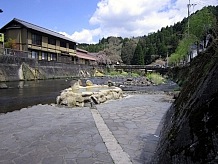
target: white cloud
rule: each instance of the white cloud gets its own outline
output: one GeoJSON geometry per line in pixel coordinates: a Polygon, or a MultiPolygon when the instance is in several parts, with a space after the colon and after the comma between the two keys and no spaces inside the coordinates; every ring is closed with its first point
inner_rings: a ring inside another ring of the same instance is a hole
{"type": "MultiPolygon", "coordinates": [[[[123,0],[101,0],[97,5],[96,11],[93,14],[89,21],[90,25],[98,26],[98,28],[94,30],[84,29],[71,35],[70,37],[78,42],[82,42],[91,43],[95,41],[94,38],[96,37],[100,38],[110,36],[116,36],[127,37],[147,35],[150,32],[154,32],[163,27],[169,26],[181,20],[185,17],[187,17],[187,5],[188,1],[180,0],[158,0],[154,1],[148,0],[129,0],[131,1],[123,0]]],[[[192,13],[199,9],[206,5],[217,5],[217,0],[192,0],[191,3],[197,5],[189,9],[192,13]]]]}
{"type": "Polygon", "coordinates": [[[95,43],[94,38],[95,36],[99,36],[101,32],[101,30],[102,29],[98,28],[93,30],[83,29],[82,31],[78,32],[77,31],[75,32],[71,35],[70,35],[65,32],[58,32],[60,33],[76,41],[76,42],[83,43],[95,43]]]}

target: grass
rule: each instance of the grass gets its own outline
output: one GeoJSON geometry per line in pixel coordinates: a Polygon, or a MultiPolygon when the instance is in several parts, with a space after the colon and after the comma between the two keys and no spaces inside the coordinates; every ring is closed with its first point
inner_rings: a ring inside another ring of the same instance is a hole
{"type": "Polygon", "coordinates": [[[166,81],[165,80],[159,73],[148,73],[146,76],[147,78],[155,84],[158,85],[162,84],[166,81]]]}
{"type": "Polygon", "coordinates": [[[130,73],[123,71],[110,71],[110,72],[106,74],[109,76],[118,76],[127,77],[129,76],[133,77],[137,77],[141,76],[137,73],[130,73]]]}

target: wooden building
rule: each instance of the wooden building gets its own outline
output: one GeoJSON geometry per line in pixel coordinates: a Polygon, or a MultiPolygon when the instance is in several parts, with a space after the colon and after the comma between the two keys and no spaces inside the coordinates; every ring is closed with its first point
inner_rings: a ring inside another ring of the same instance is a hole
{"type": "Polygon", "coordinates": [[[93,65],[97,65],[97,62],[95,56],[92,55],[88,53],[89,52],[78,48],[76,50],[76,55],[75,59],[76,57],[76,62],[79,64],[93,65]]]}
{"type": "Polygon", "coordinates": [[[25,21],[14,18],[13,20],[8,23],[0,29],[0,33],[3,33],[5,36],[5,41],[13,40],[16,44],[14,49],[21,51],[30,52],[27,57],[39,60],[54,61],[66,63],[81,64],[86,64],[91,63],[96,60],[92,57],[89,57],[87,52],[80,52],[83,50],[76,51],[76,45],[77,43],[73,40],[61,34],[47,29],[27,22],[25,21]]]}

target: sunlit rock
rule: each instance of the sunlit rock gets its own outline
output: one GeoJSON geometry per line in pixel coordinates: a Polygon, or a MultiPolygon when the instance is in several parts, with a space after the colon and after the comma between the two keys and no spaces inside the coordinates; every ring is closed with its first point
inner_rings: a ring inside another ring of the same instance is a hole
{"type": "Polygon", "coordinates": [[[4,83],[0,83],[0,89],[7,89],[9,87],[4,83]]]}
{"type": "Polygon", "coordinates": [[[86,82],[86,86],[93,86],[94,84],[90,81],[92,80],[87,80],[86,82]]]}
{"type": "Polygon", "coordinates": [[[105,75],[97,70],[94,72],[94,77],[103,77],[105,75]]]}
{"type": "Polygon", "coordinates": [[[81,82],[80,80],[76,82],[71,86],[72,87],[66,89],[61,92],[60,96],[58,96],[56,100],[57,104],[72,107],[79,107],[90,106],[91,103],[96,104],[98,104],[103,103],[109,100],[118,99],[123,97],[123,94],[122,89],[119,88],[114,86],[102,85],[96,85],[94,84],[90,81],[88,81],[89,84],[93,84],[92,85],[88,85],[85,87],[81,86],[81,82]]]}

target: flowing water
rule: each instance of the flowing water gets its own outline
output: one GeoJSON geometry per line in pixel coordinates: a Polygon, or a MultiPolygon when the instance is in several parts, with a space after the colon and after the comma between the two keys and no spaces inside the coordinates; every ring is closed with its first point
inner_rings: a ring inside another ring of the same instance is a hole
{"type": "Polygon", "coordinates": [[[0,89],[0,113],[4,113],[9,112],[30,106],[32,106],[38,104],[47,104],[56,103],[56,97],[60,94],[61,90],[62,90],[69,87],[70,85],[70,81],[72,80],[62,79],[57,79],[53,80],[46,80],[30,81],[10,82],[6,82],[6,85],[10,88],[6,89],[0,89]]]}
{"type": "MultiPolygon", "coordinates": [[[[56,103],[56,97],[61,94],[59,93],[63,90],[70,87],[71,81],[76,81],[76,79],[72,80],[73,79],[53,79],[49,80],[27,81],[10,82],[6,82],[6,85],[10,88],[6,89],[0,89],[0,113],[4,113],[9,112],[23,108],[39,104],[47,104],[56,103]]],[[[166,92],[174,90],[177,86],[176,84],[169,81],[168,83],[164,85],[154,86],[125,86],[120,88],[124,91],[145,91],[149,92],[164,91],[166,92]]],[[[102,78],[88,78],[95,84],[100,84],[98,85],[107,84],[108,80],[116,82],[117,84],[121,84],[127,79],[125,78],[115,78],[106,77],[102,78]]],[[[84,86],[87,79],[81,79],[81,80],[84,86]]],[[[86,89],[85,89],[84,91],[91,91],[86,89]]],[[[99,90],[99,88],[96,89],[99,90]]]]}
{"type": "MultiPolygon", "coordinates": [[[[77,79],[52,79],[48,80],[26,81],[5,82],[5,83],[8,87],[8,89],[0,89],[0,113],[4,113],[13,111],[39,104],[49,104],[56,103],[56,97],[61,94],[59,93],[63,90],[70,87],[71,81],[76,81],[77,79]]],[[[104,84],[108,79],[109,78],[88,78],[95,84],[104,84]]],[[[87,79],[81,79],[84,85],[87,79]]]]}

